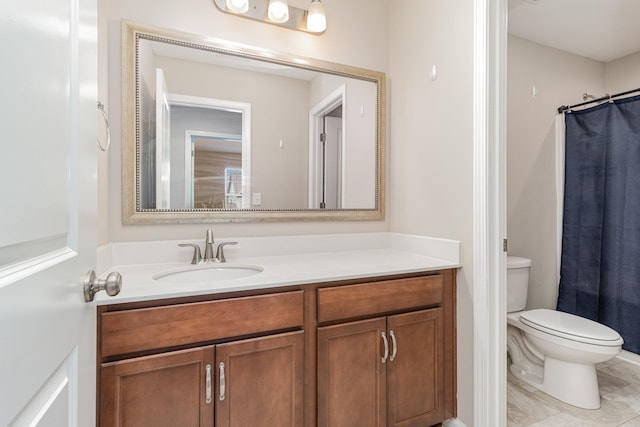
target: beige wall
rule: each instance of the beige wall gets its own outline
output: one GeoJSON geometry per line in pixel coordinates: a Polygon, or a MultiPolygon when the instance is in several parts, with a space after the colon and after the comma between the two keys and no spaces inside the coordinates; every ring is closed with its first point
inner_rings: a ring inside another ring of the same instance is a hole
{"type": "Polygon", "coordinates": [[[635,89],[640,87],[640,52],[637,52],[606,64],[605,73],[605,88],[607,93],[613,94],[635,89]]]}
{"type": "MultiPolygon", "coordinates": [[[[251,193],[261,193],[261,209],[302,209],[307,206],[308,180],[308,138],[309,82],[303,80],[164,57],[157,57],[156,65],[163,68],[170,93],[247,103],[251,104],[251,193]],[[279,141],[283,141],[283,148],[279,147],[279,141]]],[[[180,151],[179,161],[184,162],[184,146],[180,151]]]]}
{"type": "Polygon", "coordinates": [[[404,0],[400,8],[397,1],[381,0],[323,0],[329,18],[328,31],[319,37],[291,31],[222,14],[215,9],[211,1],[193,0],[182,2],[141,0],[134,2],[122,0],[101,0],[101,39],[106,38],[105,29],[109,28],[109,80],[100,84],[101,96],[108,96],[114,121],[113,132],[116,136],[107,171],[102,162],[100,170],[100,198],[108,209],[101,217],[100,243],[110,241],[202,238],[205,225],[146,226],[122,226],[120,218],[120,143],[119,139],[120,67],[119,25],[121,18],[233,40],[249,44],[381,71],[388,72],[388,170],[387,220],[374,222],[289,223],[273,224],[215,224],[217,236],[234,236],[390,231],[457,239],[463,242],[463,268],[458,275],[457,309],[458,313],[458,417],[469,427],[473,426],[473,380],[472,231],[472,142],[473,48],[473,2],[437,0],[404,0]],[[435,83],[428,79],[428,73],[434,63],[440,73],[435,83]]]}
{"type": "Polygon", "coordinates": [[[390,158],[391,167],[390,208],[391,230],[396,231],[462,240],[462,258],[463,268],[458,275],[457,311],[458,381],[458,417],[469,427],[473,425],[473,368],[472,241],[472,160],[473,138],[472,132],[473,64],[473,1],[407,0],[394,3],[390,11],[390,63],[389,82],[391,89],[390,113],[391,117],[390,158]],[[430,80],[428,74],[433,64],[437,66],[438,76],[435,82],[430,80]]]}
{"type": "MultiPolygon", "coordinates": [[[[388,67],[388,2],[384,0],[373,1],[365,0],[327,0],[323,2],[329,19],[327,31],[321,37],[248,20],[221,13],[210,0],[187,0],[179,2],[164,0],[99,0],[99,98],[107,104],[111,117],[112,148],[108,155],[101,155],[98,166],[99,208],[98,243],[144,240],[187,239],[203,237],[206,225],[123,226],[121,222],[120,109],[121,96],[120,77],[120,20],[125,19],[195,33],[285,52],[386,72],[388,67]]],[[[385,231],[389,230],[389,220],[368,222],[272,223],[246,224],[214,224],[216,236],[250,236],[385,231]]]]}
{"type": "Polygon", "coordinates": [[[342,107],[345,120],[342,127],[342,135],[345,142],[342,152],[342,161],[345,165],[345,172],[342,176],[342,208],[358,209],[375,207],[376,147],[370,142],[376,139],[376,86],[373,82],[347,78],[340,76],[321,74],[312,80],[310,108],[314,109],[323,101],[339,88],[343,87],[346,94],[346,102],[342,107]]]}
{"type": "Polygon", "coordinates": [[[605,64],[600,62],[541,45],[510,35],[508,39],[507,160],[507,213],[509,254],[526,257],[532,259],[528,304],[528,308],[555,308],[557,296],[556,262],[555,119],[558,106],[582,102],[583,92],[598,95],[604,93],[605,64]],[[532,86],[537,88],[537,96],[532,96],[532,86]]]}

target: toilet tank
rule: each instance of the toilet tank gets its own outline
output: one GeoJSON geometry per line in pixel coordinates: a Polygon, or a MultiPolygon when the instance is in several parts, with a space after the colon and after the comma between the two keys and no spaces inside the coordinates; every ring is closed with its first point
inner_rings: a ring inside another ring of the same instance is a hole
{"type": "Polygon", "coordinates": [[[507,313],[524,310],[526,307],[528,291],[529,275],[531,264],[531,260],[526,258],[511,256],[507,256],[507,313]]]}

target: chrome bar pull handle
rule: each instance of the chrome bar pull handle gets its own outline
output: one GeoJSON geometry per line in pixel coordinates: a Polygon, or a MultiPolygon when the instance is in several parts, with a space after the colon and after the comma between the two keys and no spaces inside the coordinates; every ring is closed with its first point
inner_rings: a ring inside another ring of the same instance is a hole
{"type": "Polygon", "coordinates": [[[220,363],[219,366],[220,375],[219,379],[220,383],[219,384],[220,389],[219,394],[219,400],[224,402],[225,398],[225,390],[226,386],[225,375],[225,368],[224,363],[220,363]]]}
{"type": "Polygon", "coordinates": [[[392,362],[394,361],[397,354],[397,348],[398,350],[396,338],[394,333],[392,329],[391,331],[390,329],[389,334],[392,340],[392,344],[393,348],[392,353],[389,359],[391,363],[392,362]]]}
{"type": "Polygon", "coordinates": [[[212,399],[212,392],[211,369],[211,365],[207,363],[206,368],[206,381],[205,379],[206,384],[205,395],[207,404],[211,403],[212,399]]]}
{"type": "Polygon", "coordinates": [[[385,364],[389,355],[389,346],[387,338],[385,332],[382,332],[381,335],[383,341],[384,347],[384,353],[382,357],[382,363],[385,364]]]}

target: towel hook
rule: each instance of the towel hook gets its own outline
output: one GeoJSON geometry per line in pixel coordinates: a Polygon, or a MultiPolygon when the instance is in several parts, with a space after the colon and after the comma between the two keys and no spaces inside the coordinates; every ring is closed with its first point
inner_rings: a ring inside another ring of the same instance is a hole
{"type": "Polygon", "coordinates": [[[108,116],[105,110],[105,108],[104,104],[99,101],[97,103],[97,107],[102,113],[103,118],[105,122],[106,128],[106,138],[107,136],[106,144],[103,148],[99,138],[97,138],[97,145],[100,150],[104,152],[105,152],[109,149],[110,143],[110,132],[108,116]]]}

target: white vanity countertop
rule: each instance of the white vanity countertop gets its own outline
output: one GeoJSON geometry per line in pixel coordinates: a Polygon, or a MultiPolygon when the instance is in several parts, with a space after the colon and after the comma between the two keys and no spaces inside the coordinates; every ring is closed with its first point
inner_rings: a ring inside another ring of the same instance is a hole
{"type": "Polygon", "coordinates": [[[109,297],[103,292],[96,294],[96,303],[101,305],[229,292],[261,289],[321,282],[420,272],[460,267],[460,243],[456,241],[390,233],[371,233],[365,234],[322,236],[301,236],[278,238],[224,239],[219,241],[239,240],[238,246],[225,246],[227,266],[240,265],[253,265],[261,267],[263,271],[252,276],[216,282],[195,282],[177,283],[154,280],[153,276],[159,273],[178,269],[203,267],[189,265],[191,253],[188,249],[180,248],[178,262],[174,260],[151,263],[143,256],[136,260],[136,253],[151,257],[154,250],[167,252],[178,246],[176,242],[166,242],[126,244],[120,247],[108,247],[110,257],[114,265],[99,275],[104,278],[108,272],[117,271],[122,275],[122,289],[118,296],[109,297]],[[268,248],[270,256],[256,255],[257,247],[268,248]],[[122,257],[134,262],[143,261],[136,263],[124,262],[122,257]],[[249,249],[239,250],[241,245],[249,249]]]}

